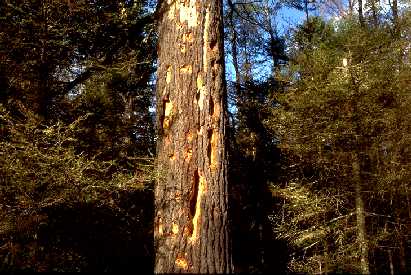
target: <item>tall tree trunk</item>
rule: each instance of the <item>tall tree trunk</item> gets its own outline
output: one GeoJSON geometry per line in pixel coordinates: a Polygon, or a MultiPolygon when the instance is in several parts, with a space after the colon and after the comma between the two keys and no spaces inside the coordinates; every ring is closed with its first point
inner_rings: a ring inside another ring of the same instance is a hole
{"type": "Polygon", "coordinates": [[[373,25],[375,28],[378,26],[378,12],[377,7],[378,9],[377,4],[377,0],[370,0],[371,2],[371,9],[372,13],[373,25]]]}
{"type": "Polygon", "coordinates": [[[365,25],[363,11],[363,2],[362,0],[358,0],[358,7],[359,21],[361,26],[364,27],[365,25]]]}
{"type": "Polygon", "coordinates": [[[388,253],[390,272],[390,275],[394,275],[394,268],[392,254],[391,248],[390,250],[389,248],[387,253],[388,253]]]}
{"type": "Polygon", "coordinates": [[[272,59],[273,64],[272,75],[273,79],[275,79],[276,70],[278,66],[279,62],[278,57],[275,55],[277,54],[276,50],[273,45],[274,41],[278,40],[277,39],[277,34],[272,25],[271,19],[272,20],[268,4],[270,3],[266,2],[266,6],[264,7],[265,23],[266,27],[265,27],[270,39],[270,51],[272,59]]]}
{"type": "Polygon", "coordinates": [[[306,20],[308,23],[309,17],[309,11],[308,7],[309,3],[309,0],[305,0],[304,3],[304,11],[306,16],[306,20]]]}
{"type": "Polygon", "coordinates": [[[405,250],[407,246],[406,240],[403,236],[400,240],[399,245],[399,255],[400,269],[400,273],[403,274],[407,274],[407,267],[406,252],[405,250]]]}
{"type": "Polygon", "coordinates": [[[391,8],[392,12],[394,28],[394,35],[395,37],[399,37],[400,35],[400,27],[399,23],[398,8],[398,4],[397,0],[392,0],[391,8]]]}
{"type": "Polygon", "coordinates": [[[189,1],[169,0],[161,3],[160,11],[161,17],[159,24],[159,60],[157,78],[157,122],[159,134],[157,149],[158,157],[157,161],[158,177],[155,188],[155,229],[154,233],[156,246],[155,273],[228,273],[232,271],[231,250],[227,212],[228,208],[227,164],[225,139],[226,125],[226,98],[224,82],[224,66],[222,12],[222,2],[218,0],[189,1]]]}
{"type": "Polygon", "coordinates": [[[232,36],[231,37],[231,51],[233,60],[233,64],[235,73],[235,85],[237,96],[240,96],[241,90],[241,76],[239,70],[238,56],[237,41],[237,32],[235,26],[234,17],[234,13],[235,7],[232,1],[233,0],[228,0],[228,4],[230,9],[229,12],[229,28],[230,26],[232,36]]]}
{"type": "Polygon", "coordinates": [[[366,232],[365,213],[364,204],[362,196],[362,182],[361,178],[360,165],[358,156],[355,151],[352,156],[352,169],[355,188],[355,206],[356,210],[357,230],[357,240],[359,244],[360,252],[360,266],[362,274],[369,274],[369,261],[368,256],[369,252],[366,232]]]}
{"type": "Polygon", "coordinates": [[[352,16],[354,12],[354,0],[348,0],[348,12],[350,16],[352,16]]]}

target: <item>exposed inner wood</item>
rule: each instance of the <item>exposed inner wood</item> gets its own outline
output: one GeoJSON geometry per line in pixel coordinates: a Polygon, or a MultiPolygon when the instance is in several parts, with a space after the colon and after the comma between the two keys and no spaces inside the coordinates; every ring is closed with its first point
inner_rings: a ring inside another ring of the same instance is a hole
{"type": "Polygon", "coordinates": [[[186,162],[190,161],[191,158],[193,153],[192,150],[193,149],[187,149],[185,153],[185,156],[184,157],[186,162]]]}
{"type": "Polygon", "coordinates": [[[197,87],[197,92],[196,97],[197,103],[201,112],[202,108],[203,110],[204,101],[206,94],[205,85],[204,87],[203,77],[201,73],[199,73],[198,72],[196,81],[197,87]]]}
{"type": "Polygon", "coordinates": [[[218,149],[217,147],[218,137],[218,133],[215,129],[211,129],[209,130],[208,131],[208,138],[209,142],[207,150],[207,153],[209,161],[210,169],[214,170],[216,167],[218,159],[217,158],[218,149]]]}
{"type": "Polygon", "coordinates": [[[180,43],[180,49],[181,53],[185,53],[187,50],[187,48],[185,44],[184,43],[180,43]]]}
{"type": "Polygon", "coordinates": [[[172,72],[171,73],[172,67],[170,66],[167,67],[166,78],[166,83],[169,84],[171,82],[172,72]]]}
{"type": "Polygon", "coordinates": [[[202,198],[206,190],[206,184],[204,176],[203,177],[199,171],[197,171],[194,176],[193,193],[193,197],[191,202],[190,200],[190,213],[193,218],[192,219],[193,228],[192,230],[191,237],[188,239],[192,242],[194,242],[198,239],[201,223],[201,204],[202,198]]]}
{"type": "Polygon", "coordinates": [[[197,134],[198,136],[202,136],[204,131],[204,127],[202,126],[198,129],[197,134]]]}
{"type": "Polygon", "coordinates": [[[175,262],[176,266],[182,269],[186,270],[188,269],[188,265],[187,260],[181,257],[178,257],[175,262]]]}
{"type": "Polygon", "coordinates": [[[197,90],[200,91],[205,88],[204,87],[203,77],[201,73],[198,73],[197,76],[196,82],[197,86],[197,90]]]}
{"type": "Polygon", "coordinates": [[[162,220],[160,217],[158,220],[158,234],[161,236],[163,233],[163,229],[162,220]]]}
{"type": "Polygon", "coordinates": [[[164,115],[167,117],[171,116],[172,112],[173,105],[171,101],[170,100],[166,100],[165,103],[165,111],[164,115]]]}
{"type": "Polygon", "coordinates": [[[186,138],[188,142],[191,142],[193,139],[193,134],[191,130],[187,133],[187,134],[186,138]]]}
{"type": "Polygon", "coordinates": [[[172,233],[176,235],[177,233],[178,235],[179,229],[179,228],[177,224],[173,223],[172,226],[172,233]]]}
{"type": "Polygon", "coordinates": [[[185,65],[181,67],[180,70],[181,73],[190,74],[192,73],[192,66],[190,65],[185,65]]]}
{"type": "Polygon", "coordinates": [[[184,3],[179,3],[182,1],[176,0],[176,7],[179,11],[179,15],[180,23],[182,24],[186,22],[187,22],[189,28],[196,27],[197,25],[197,17],[196,0],[187,0],[182,2],[184,3]]]}
{"type": "Polygon", "coordinates": [[[175,17],[176,2],[179,0],[167,0],[168,10],[168,14],[167,12],[168,18],[168,19],[173,20],[175,17]]]}
{"type": "Polygon", "coordinates": [[[184,33],[183,36],[183,42],[188,43],[193,43],[194,41],[193,35],[192,32],[187,32],[189,33],[184,33]]]}
{"type": "Polygon", "coordinates": [[[171,117],[172,113],[173,105],[171,101],[168,98],[163,100],[163,106],[164,114],[162,117],[162,123],[163,129],[168,129],[170,126],[171,117]]]}

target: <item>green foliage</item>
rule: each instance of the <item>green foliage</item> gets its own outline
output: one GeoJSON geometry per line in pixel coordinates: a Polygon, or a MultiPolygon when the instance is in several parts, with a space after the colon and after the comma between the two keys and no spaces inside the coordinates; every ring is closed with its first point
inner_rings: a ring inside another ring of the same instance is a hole
{"type": "Polygon", "coordinates": [[[0,117],[3,134],[0,140],[0,184],[1,226],[0,231],[3,241],[10,240],[19,243],[29,242],[32,246],[27,250],[9,251],[4,255],[3,270],[11,268],[24,268],[24,264],[33,269],[35,264],[27,257],[27,253],[39,253],[39,247],[33,243],[36,239],[40,229],[54,221],[46,215],[48,209],[52,209],[60,207],[74,208],[81,204],[106,206],[116,211],[119,206],[115,202],[117,194],[124,192],[135,192],[150,193],[152,183],[154,179],[153,167],[150,159],[144,160],[128,159],[132,166],[132,173],[119,165],[116,160],[102,161],[87,158],[81,154],[75,154],[75,146],[79,141],[76,137],[76,133],[81,130],[81,124],[87,117],[82,117],[70,124],[65,124],[61,122],[48,126],[44,126],[38,123],[35,116],[27,110],[19,110],[26,114],[25,120],[17,120],[12,118],[6,108],[0,104],[0,117]],[[10,258],[13,254],[14,260],[10,258]],[[21,261],[19,265],[16,261],[21,261]]]}
{"type": "Polygon", "coordinates": [[[83,142],[78,146],[77,151],[84,151],[89,157],[99,153],[102,159],[109,160],[125,154],[137,154],[144,155],[153,150],[154,129],[149,109],[151,105],[152,89],[148,84],[152,76],[155,53],[155,39],[153,21],[150,14],[145,9],[146,1],[101,1],[97,2],[45,1],[23,1],[17,2],[3,1],[0,5],[0,12],[2,23],[0,75],[0,102],[7,106],[9,100],[19,100],[46,124],[61,120],[70,123],[90,112],[95,114],[83,122],[87,138],[78,138],[83,142]],[[120,136],[130,142],[120,141],[120,136]]]}

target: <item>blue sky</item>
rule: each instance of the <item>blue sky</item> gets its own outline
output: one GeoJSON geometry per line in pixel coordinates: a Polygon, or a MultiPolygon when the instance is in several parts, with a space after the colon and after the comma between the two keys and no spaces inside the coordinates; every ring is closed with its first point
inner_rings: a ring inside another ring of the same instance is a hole
{"type": "Polygon", "coordinates": [[[302,12],[295,9],[293,9],[286,7],[282,7],[284,8],[281,8],[277,16],[277,25],[278,29],[282,35],[286,33],[289,29],[290,27],[294,27],[299,24],[303,22],[305,18],[305,14],[302,12]]]}
{"type": "MultiPolygon", "coordinates": [[[[286,7],[282,7],[278,12],[276,19],[277,29],[280,35],[286,35],[291,34],[292,29],[305,20],[305,13],[291,8],[286,7]]],[[[271,70],[271,65],[268,61],[264,66],[261,66],[253,69],[253,74],[256,78],[260,77],[264,78],[270,74],[271,70]]],[[[234,81],[234,69],[231,56],[227,54],[226,57],[226,68],[227,80],[234,81]]]]}

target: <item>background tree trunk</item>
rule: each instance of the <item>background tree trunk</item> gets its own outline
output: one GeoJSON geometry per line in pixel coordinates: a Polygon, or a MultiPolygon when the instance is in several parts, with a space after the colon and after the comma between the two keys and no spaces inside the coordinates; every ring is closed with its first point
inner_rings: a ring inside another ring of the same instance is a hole
{"type": "Polygon", "coordinates": [[[372,19],[374,28],[377,28],[378,26],[378,5],[376,0],[371,0],[370,3],[372,14],[372,19]]]}
{"type": "Polygon", "coordinates": [[[365,25],[363,11],[363,2],[362,0],[358,0],[358,7],[359,21],[361,26],[364,27],[365,25]]]}
{"type": "Polygon", "coordinates": [[[370,274],[369,267],[369,261],[368,256],[369,252],[368,245],[366,229],[365,214],[364,204],[361,192],[362,192],[362,184],[360,166],[359,159],[357,153],[353,152],[352,162],[352,166],[353,176],[355,188],[355,206],[356,210],[357,230],[357,240],[359,245],[360,253],[360,268],[362,274],[370,274]]]}
{"type": "Polygon", "coordinates": [[[398,13],[398,4],[397,0],[393,0],[391,5],[392,17],[393,17],[394,33],[395,37],[397,37],[397,39],[400,35],[400,25],[398,13]]]}
{"type": "Polygon", "coordinates": [[[229,24],[230,30],[232,35],[230,40],[231,44],[231,49],[232,53],[233,63],[235,74],[235,85],[237,96],[239,96],[241,92],[241,76],[239,70],[238,56],[237,41],[237,33],[236,26],[234,20],[234,13],[235,7],[232,1],[233,0],[228,0],[229,10],[229,24]]]}
{"type": "Polygon", "coordinates": [[[157,78],[157,107],[158,117],[157,122],[159,134],[158,147],[158,178],[155,189],[155,235],[156,248],[155,273],[174,273],[179,272],[202,273],[227,273],[232,271],[227,211],[228,207],[227,165],[225,146],[226,116],[226,98],[224,80],[223,31],[222,20],[222,3],[218,0],[194,1],[196,0],[178,1],[163,1],[161,8],[161,20],[159,24],[159,60],[157,78]]]}

